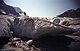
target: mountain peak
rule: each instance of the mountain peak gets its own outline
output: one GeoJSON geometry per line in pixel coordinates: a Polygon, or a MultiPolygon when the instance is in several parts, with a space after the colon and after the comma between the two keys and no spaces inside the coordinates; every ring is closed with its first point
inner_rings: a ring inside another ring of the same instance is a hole
{"type": "Polygon", "coordinates": [[[4,1],[5,0],[0,0],[0,15],[6,15],[15,16],[19,16],[24,15],[29,16],[27,14],[18,7],[14,7],[6,4],[4,1]]]}
{"type": "Polygon", "coordinates": [[[69,17],[76,18],[74,17],[80,18],[80,8],[75,9],[77,10],[73,9],[71,9],[66,11],[63,13],[57,16],[60,17],[69,17]]]}

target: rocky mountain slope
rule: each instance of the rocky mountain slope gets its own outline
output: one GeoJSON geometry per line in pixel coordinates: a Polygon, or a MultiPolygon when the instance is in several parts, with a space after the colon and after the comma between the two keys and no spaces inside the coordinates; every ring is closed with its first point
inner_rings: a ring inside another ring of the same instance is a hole
{"type": "Polygon", "coordinates": [[[28,16],[26,13],[22,11],[19,7],[15,7],[8,5],[2,0],[0,0],[0,14],[4,15],[17,16],[24,15],[28,16]]]}
{"type": "Polygon", "coordinates": [[[80,18],[80,8],[76,9],[77,10],[72,9],[68,10],[63,13],[57,16],[60,17],[69,17],[76,18],[80,18]]]}

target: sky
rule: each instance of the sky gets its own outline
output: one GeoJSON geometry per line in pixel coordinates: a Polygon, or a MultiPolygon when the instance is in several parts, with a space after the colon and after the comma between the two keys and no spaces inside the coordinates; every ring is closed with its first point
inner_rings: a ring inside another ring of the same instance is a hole
{"type": "Polygon", "coordinates": [[[21,11],[22,9],[25,13],[26,11],[26,14],[32,17],[54,17],[70,9],[75,9],[79,7],[78,0],[5,0],[5,1],[7,4],[12,6],[21,8],[21,11]]]}

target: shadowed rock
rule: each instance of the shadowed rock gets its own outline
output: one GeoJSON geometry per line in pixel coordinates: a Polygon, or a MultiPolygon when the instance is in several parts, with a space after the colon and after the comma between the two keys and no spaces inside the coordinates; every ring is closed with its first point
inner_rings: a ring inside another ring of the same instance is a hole
{"type": "Polygon", "coordinates": [[[7,18],[0,15],[0,37],[9,37],[10,31],[10,24],[7,18]]]}
{"type": "Polygon", "coordinates": [[[40,38],[38,37],[45,35],[43,36],[49,35],[58,36],[64,34],[70,34],[74,32],[75,32],[75,30],[70,28],[65,27],[58,24],[55,24],[48,21],[39,19],[35,19],[35,20],[31,18],[19,19],[21,18],[15,18],[14,23],[13,27],[14,25],[14,35],[20,37],[26,37],[35,39],[36,38],[40,38]],[[49,33],[51,34],[48,34],[49,33]]]}
{"type": "MultiPolygon", "coordinates": [[[[0,34],[1,32],[0,37],[9,37],[10,37],[10,31],[11,29],[14,33],[13,36],[22,37],[24,37],[25,39],[25,37],[33,39],[35,39],[35,43],[37,39],[38,40],[41,40],[41,42],[45,42],[45,46],[46,44],[52,46],[53,46],[56,51],[57,51],[57,47],[60,48],[58,50],[62,49],[60,50],[65,50],[66,48],[64,46],[70,45],[72,41],[75,41],[73,39],[63,36],[59,36],[62,35],[68,35],[69,34],[70,35],[76,31],[70,27],[71,28],[65,27],[65,26],[53,23],[46,20],[39,19],[35,19],[26,17],[21,17],[17,18],[5,15],[0,15],[0,26],[1,24],[0,29],[0,34]],[[47,41],[51,40],[50,41],[50,42],[47,41]],[[56,39],[56,43],[55,41],[56,39]],[[55,47],[54,45],[55,43],[55,47]],[[61,41],[62,40],[64,41],[61,41]]],[[[4,41],[5,43],[5,38],[0,38],[2,41],[4,39],[3,43],[4,41]]],[[[6,41],[7,44],[9,38],[8,39],[6,38],[7,39],[7,43],[6,41]]],[[[1,46],[3,46],[2,44],[1,46]]]]}
{"type": "Polygon", "coordinates": [[[72,34],[76,35],[80,36],[80,18],[73,18],[63,17],[65,18],[61,17],[54,17],[54,18],[49,21],[51,21],[56,24],[57,24],[71,28],[76,30],[78,32],[76,32],[72,34]]]}

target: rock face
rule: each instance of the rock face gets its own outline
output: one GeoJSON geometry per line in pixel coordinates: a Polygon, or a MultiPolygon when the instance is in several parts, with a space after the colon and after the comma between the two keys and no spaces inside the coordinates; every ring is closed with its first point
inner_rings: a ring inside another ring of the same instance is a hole
{"type": "Polygon", "coordinates": [[[80,18],[80,8],[79,8],[75,10],[73,9],[69,9],[71,10],[66,11],[63,13],[57,16],[60,17],[69,17],[76,18],[80,18]]]}
{"type": "Polygon", "coordinates": [[[76,31],[74,29],[65,27],[58,24],[55,24],[48,21],[39,19],[25,18],[26,19],[15,18],[14,23],[13,27],[14,25],[14,35],[20,37],[26,37],[36,39],[34,38],[39,38],[39,37],[44,35],[44,36],[49,35],[58,36],[62,34],[70,34],[76,31]],[[49,33],[51,34],[48,34],[49,33]],[[47,35],[45,35],[45,34],[46,34],[47,35]]]}
{"type": "MultiPolygon", "coordinates": [[[[1,0],[0,3],[0,15],[6,15],[15,16],[26,15],[25,11],[24,13],[19,7],[8,6],[10,5],[5,4],[3,0],[1,0]]],[[[27,14],[27,16],[28,16],[28,15],[27,14]]]]}
{"type": "Polygon", "coordinates": [[[80,37],[80,18],[73,18],[63,17],[65,18],[60,17],[56,17],[52,19],[53,21],[52,22],[56,24],[60,24],[60,25],[64,26],[75,29],[77,32],[72,34],[79,35],[80,37]]]}
{"type": "Polygon", "coordinates": [[[70,22],[68,27],[72,28],[78,31],[79,32],[73,33],[76,35],[80,36],[80,18],[75,18],[70,22]]]}
{"type": "Polygon", "coordinates": [[[59,24],[57,23],[56,25],[56,22],[54,23],[51,22],[46,20],[39,19],[29,18],[27,16],[23,17],[25,16],[15,18],[15,17],[4,15],[0,15],[0,22],[1,22],[0,26],[1,24],[0,29],[0,36],[2,37],[7,36],[5,37],[10,36],[10,31],[13,31],[15,33],[12,35],[19,37],[25,37],[34,39],[38,38],[42,36],[52,35],[53,36],[67,35],[70,35],[75,32],[77,33],[80,33],[75,31],[79,31],[80,30],[78,26],[78,29],[76,25],[74,29],[72,25],[80,24],[79,23],[78,19],[77,22],[76,21],[76,17],[75,19],[63,18],[60,19],[60,18],[57,19],[61,21],[60,22],[62,21],[62,23],[65,22],[64,24],[59,24]],[[67,25],[65,21],[66,21],[70,23],[68,24],[67,22],[67,25]],[[77,24],[73,24],[75,21],[76,23],[77,24]]]}
{"type": "Polygon", "coordinates": [[[4,15],[0,15],[0,37],[10,37],[10,30],[11,24],[12,24],[10,19],[8,18],[6,18],[8,17],[4,15]]]}

